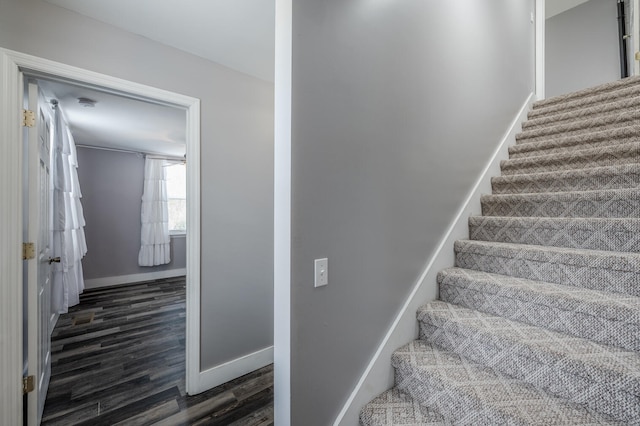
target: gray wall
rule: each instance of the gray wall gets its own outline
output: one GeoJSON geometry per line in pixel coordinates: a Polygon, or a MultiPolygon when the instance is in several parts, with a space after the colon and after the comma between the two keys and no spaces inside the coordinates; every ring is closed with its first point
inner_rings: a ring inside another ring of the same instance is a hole
{"type": "Polygon", "coordinates": [[[78,177],[83,196],[82,203],[86,222],[85,233],[88,251],[83,261],[84,278],[89,279],[155,272],[186,267],[186,237],[180,236],[171,238],[171,260],[169,264],[152,267],[142,267],[138,265],[138,254],[140,247],[141,219],[140,214],[144,175],[144,158],[140,155],[78,147],[77,151],[78,155],[78,177]]]}
{"type": "Polygon", "coordinates": [[[273,200],[273,84],[236,72],[203,59],[115,28],[39,0],[0,0],[0,46],[201,99],[201,215],[202,219],[201,368],[205,369],[272,345],[273,339],[273,200]]]}
{"type": "Polygon", "coordinates": [[[301,0],[293,2],[292,173],[291,395],[292,425],[331,425],[368,363],[460,206],[522,105],[534,88],[534,26],[529,19],[534,7],[532,0],[388,1],[301,0]],[[327,287],[313,288],[313,259],[329,257],[329,283],[327,287]]]}
{"type": "Polygon", "coordinates": [[[620,75],[616,0],[592,0],[554,16],[546,20],[545,71],[546,86],[545,95],[549,97],[570,92],[619,79],[620,75]]]}

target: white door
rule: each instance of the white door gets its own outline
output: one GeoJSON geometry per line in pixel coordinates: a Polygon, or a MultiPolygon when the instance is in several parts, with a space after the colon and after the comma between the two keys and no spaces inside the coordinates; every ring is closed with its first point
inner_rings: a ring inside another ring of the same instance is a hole
{"type": "Polygon", "coordinates": [[[35,390],[28,394],[28,425],[39,425],[42,415],[51,372],[50,329],[51,293],[51,262],[57,259],[51,259],[52,247],[51,216],[51,199],[50,195],[51,175],[50,171],[52,122],[50,108],[43,100],[35,83],[28,83],[28,109],[35,113],[35,125],[28,130],[28,241],[35,243],[35,258],[28,261],[27,282],[28,324],[28,374],[35,376],[35,390]]]}

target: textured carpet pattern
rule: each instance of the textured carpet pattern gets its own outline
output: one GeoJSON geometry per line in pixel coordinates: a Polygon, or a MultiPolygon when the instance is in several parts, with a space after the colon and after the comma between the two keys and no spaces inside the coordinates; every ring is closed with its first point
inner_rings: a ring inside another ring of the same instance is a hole
{"type": "Polygon", "coordinates": [[[633,188],[640,187],[640,164],[635,163],[620,166],[598,167],[583,169],[502,176],[492,178],[492,188],[494,194],[506,194],[539,193],[573,191],[588,191],[633,188]]]}
{"type": "Polygon", "coordinates": [[[628,219],[578,218],[512,217],[474,216],[469,218],[469,231],[470,239],[476,240],[559,247],[582,249],[634,252],[640,251],[640,219],[636,218],[628,219]]]}
{"type": "Polygon", "coordinates": [[[395,372],[395,386],[361,409],[360,425],[588,425],[611,424],[640,425],[640,123],[640,78],[630,78],[535,103],[509,152],[509,159],[501,162],[502,175],[492,178],[492,194],[481,197],[482,216],[469,217],[469,239],[455,242],[455,266],[438,273],[440,300],[427,303],[418,310],[419,338],[394,352],[391,362],[395,372]]]}

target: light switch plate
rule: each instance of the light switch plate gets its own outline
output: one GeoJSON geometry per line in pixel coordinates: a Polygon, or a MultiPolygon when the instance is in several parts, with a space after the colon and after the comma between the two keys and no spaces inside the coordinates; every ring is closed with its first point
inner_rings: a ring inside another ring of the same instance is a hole
{"type": "Polygon", "coordinates": [[[319,287],[324,286],[328,284],[328,261],[327,257],[322,259],[314,259],[314,270],[315,274],[314,287],[319,287]]]}

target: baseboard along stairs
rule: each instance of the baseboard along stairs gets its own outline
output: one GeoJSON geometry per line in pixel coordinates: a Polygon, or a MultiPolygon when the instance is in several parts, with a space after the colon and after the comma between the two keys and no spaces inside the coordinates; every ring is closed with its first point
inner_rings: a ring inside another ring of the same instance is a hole
{"type": "Polygon", "coordinates": [[[455,242],[456,266],[438,273],[439,300],[428,303],[417,311],[420,338],[396,350],[391,361],[395,371],[395,386],[366,405],[360,413],[361,426],[394,425],[598,425],[603,424],[640,425],[640,78],[629,78],[535,103],[509,152],[509,159],[501,162],[502,176],[492,178],[492,194],[481,197],[482,215],[469,218],[469,239],[455,242]]]}

